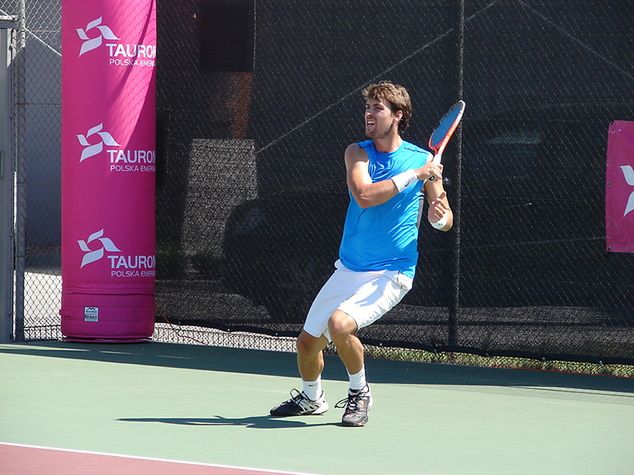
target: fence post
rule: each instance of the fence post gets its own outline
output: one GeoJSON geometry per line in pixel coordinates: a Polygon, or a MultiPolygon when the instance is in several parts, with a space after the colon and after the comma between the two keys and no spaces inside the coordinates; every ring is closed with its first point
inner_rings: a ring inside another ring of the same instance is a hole
{"type": "Polygon", "coordinates": [[[14,201],[14,190],[13,157],[10,146],[11,140],[10,104],[11,78],[10,72],[14,17],[6,16],[0,16],[0,343],[10,341],[13,333],[13,271],[14,201]]]}
{"type": "MultiPolygon", "coordinates": [[[[450,348],[455,348],[458,340],[458,316],[460,293],[460,249],[461,227],[461,177],[462,163],[461,159],[462,149],[462,126],[460,125],[455,134],[456,155],[454,196],[451,204],[454,214],[453,239],[452,280],[452,294],[449,309],[449,324],[448,343],[450,348]]],[[[456,10],[456,70],[457,74],[456,97],[461,100],[463,96],[463,74],[464,52],[464,0],[458,0],[456,10]]]]}
{"type": "Polygon", "coordinates": [[[14,58],[13,81],[14,86],[13,101],[13,151],[15,159],[16,174],[15,256],[15,341],[24,341],[24,329],[25,268],[26,208],[26,189],[24,148],[25,110],[25,65],[26,25],[25,13],[26,9],[26,0],[19,0],[16,39],[16,49],[14,58]]]}

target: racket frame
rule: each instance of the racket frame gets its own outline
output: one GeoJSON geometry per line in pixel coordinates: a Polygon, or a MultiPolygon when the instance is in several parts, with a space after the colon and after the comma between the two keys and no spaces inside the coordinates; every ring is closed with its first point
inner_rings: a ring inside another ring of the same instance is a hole
{"type": "MultiPolygon", "coordinates": [[[[465,101],[459,100],[446,112],[440,120],[430,136],[428,143],[430,149],[434,152],[434,156],[431,163],[439,164],[441,161],[443,151],[457,128],[462,118],[466,105],[465,101]],[[431,142],[434,135],[448,117],[452,115],[456,109],[459,109],[458,113],[452,122],[448,130],[440,141],[435,145],[431,142]]],[[[433,175],[427,180],[431,181],[435,181],[436,177],[433,175]]]]}

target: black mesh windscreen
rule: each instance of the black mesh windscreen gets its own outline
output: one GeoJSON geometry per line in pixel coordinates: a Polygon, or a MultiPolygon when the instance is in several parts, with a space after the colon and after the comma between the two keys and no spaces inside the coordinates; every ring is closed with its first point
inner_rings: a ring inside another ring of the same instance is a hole
{"type": "Polygon", "coordinates": [[[385,78],[407,86],[414,104],[412,123],[404,138],[424,146],[437,120],[460,96],[468,103],[461,131],[444,153],[446,190],[459,215],[455,230],[445,234],[422,224],[416,285],[403,302],[378,322],[360,332],[363,341],[383,345],[499,354],[634,361],[634,256],[605,251],[605,181],[607,128],[612,120],[634,120],[634,13],[627,1],[556,0],[466,1],[463,14],[455,0],[249,1],[159,0],[157,235],[158,246],[157,321],[284,335],[297,335],[314,296],[334,269],[348,199],[343,154],[347,144],[363,139],[363,87],[385,78]],[[234,46],[226,46],[213,31],[215,3],[219,14],[245,23],[232,30],[234,46]]]}

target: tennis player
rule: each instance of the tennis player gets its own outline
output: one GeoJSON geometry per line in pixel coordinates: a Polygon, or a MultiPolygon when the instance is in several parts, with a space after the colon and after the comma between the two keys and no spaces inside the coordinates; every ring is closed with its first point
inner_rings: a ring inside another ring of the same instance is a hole
{"type": "Polygon", "coordinates": [[[329,407],[322,389],[321,374],[324,367],[323,349],[332,341],[349,375],[349,390],[347,398],[337,403],[335,407],[345,407],[342,426],[364,426],[373,401],[364,370],[364,348],[356,334],[358,330],[375,322],[402,300],[412,286],[418,256],[417,243],[424,196],[429,204],[427,218],[433,227],[442,231],[449,231],[453,223],[453,215],[442,184],[442,165],[432,163],[432,154],[404,140],[401,135],[408,127],[412,112],[411,100],[406,88],[388,81],[369,85],[363,92],[365,100],[365,134],[370,139],[349,145],[345,152],[345,162],[350,201],[344,225],[343,235],[334,273],[319,292],[309,311],[303,328],[296,342],[298,368],[302,379],[302,391],[293,388],[290,399],[271,409],[270,414],[278,417],[324,414],[329,407]],[[432,175],[440,179],[428,180],[432,175]]]}

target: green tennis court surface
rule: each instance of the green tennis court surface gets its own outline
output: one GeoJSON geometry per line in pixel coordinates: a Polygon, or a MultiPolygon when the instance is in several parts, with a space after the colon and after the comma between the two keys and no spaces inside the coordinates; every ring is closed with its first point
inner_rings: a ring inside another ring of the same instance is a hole
{"type": "MultiPolygon", "coordinates": [[[[143,460],[169,463],[188,462],[177,467],[199,468],[201,472],[186,472],[176,468],[172,473],[257,473],[250,470],[320,474],[418,474],[451,475],[486,474],[629,475],[634,471],[634,380],[603,377],[369,360],[366,366],[375,401],[368,426],[361,428],[340,427],[341,409],[332,409],[323,416],[276,419],[268,416],[269,408],[287,398],[290,388],[298,386],[294,354],[158,343],[114,345],[47,342],[41,343],[0,345],[0,455],[0,474],[19,466],[29,469],[22,473],[133,473],[120,467],[143,460]],[[97,471],[74,471],[84,467],[72,455],[87,452],[131,457],[104,456],[97,471]],[[51,452],[69,462],[63,472],[52,471],[55,465],[47,457],[51,452]],[[40,449],[59,448],[61,452],[40,449]]],[[[346,395],[345,370],[336,357],[327,357],[324,384],[330,406],[346,395]]]]}

